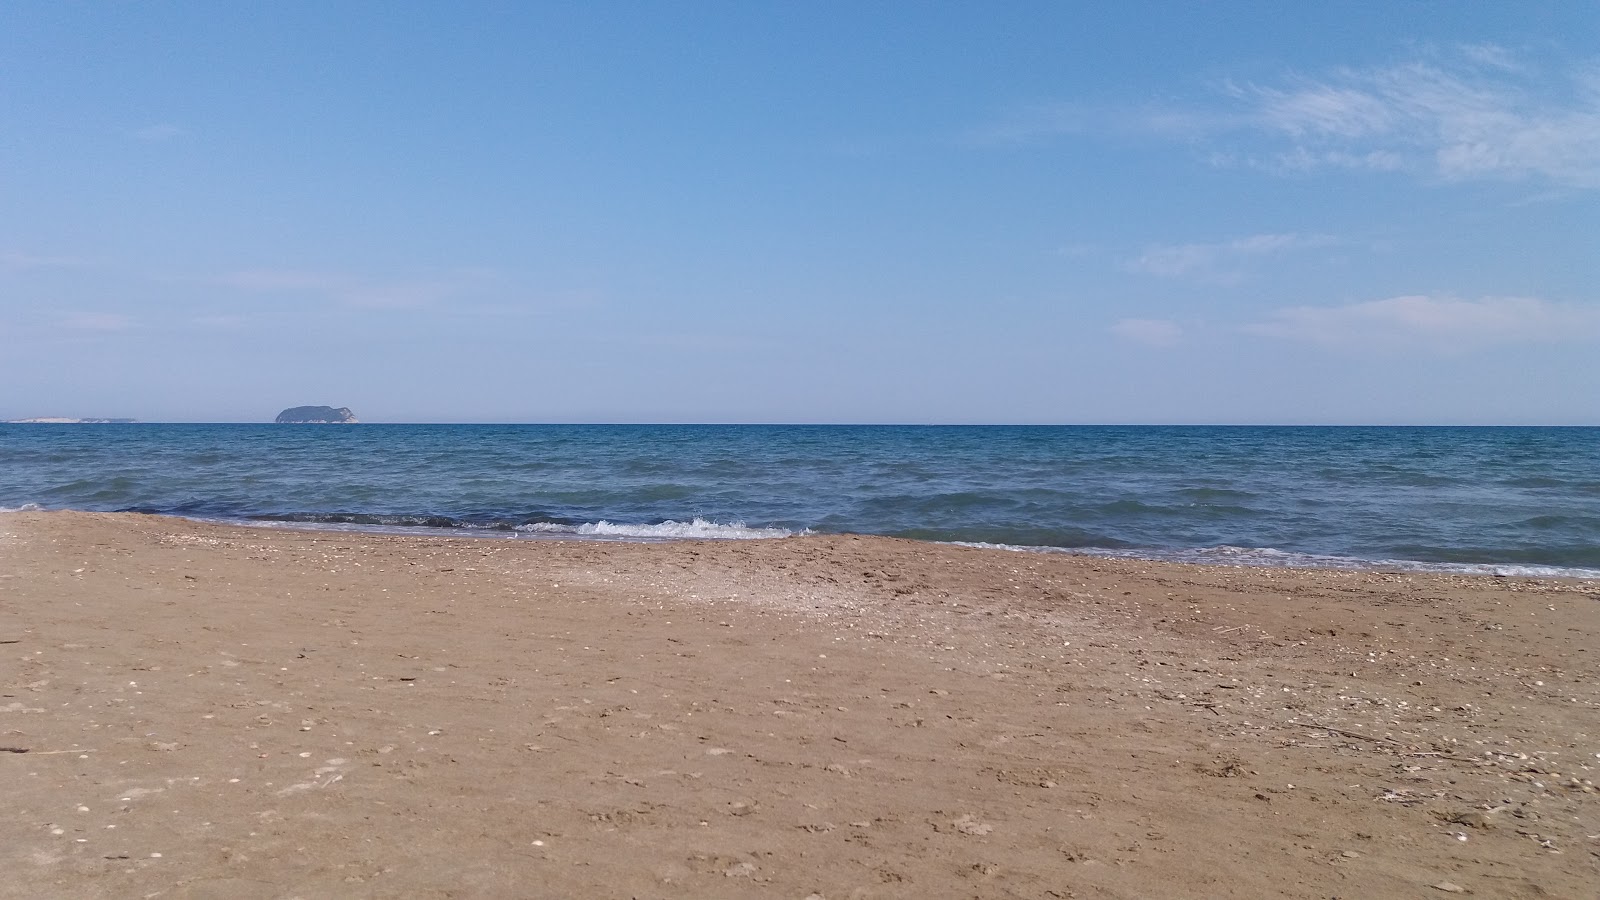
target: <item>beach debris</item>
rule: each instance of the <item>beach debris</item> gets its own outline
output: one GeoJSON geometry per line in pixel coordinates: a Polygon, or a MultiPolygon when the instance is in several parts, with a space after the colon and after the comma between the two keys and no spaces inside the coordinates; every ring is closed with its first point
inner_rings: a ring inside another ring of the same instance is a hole
{"type": "Polygon", "coordinates": [[[1432,888],[1448,893],[1466,893],[1466,888],[1452,882],[1442,881],[1431,885],[1432,888]]]}
{"type": "Polygon", "coordinates": [[[950,823],[950,827],[956,832],[970,836],[982,836],[990,834],[993,830],[993,825],[979,821],[972,814],[965,814],[950,823]]]}
{"type": "Polygon", "coordinates": [[[1227,755],[1220,755],[1211,763],[1196,763],[1194,767],[1197,772],[1210,777],[1227,778],[1232,778],[1244,775],[1247,771],[1242,760],[1235,756],[1227,755]]]}
{"type": "Polygon", "coordinates": [[[739,862],[730,867],[723,872],[724,877],[737,878],[751,878],[758,868],[753,864],[748,862],[739,862]]]}
{"type": "Polygon", "coordinates": [[[1477,829],[1488,829],[1493,826],[1487,814],[1481,811],[1474,811],[1435,814],[1443,821],[1450,824],[1455,824],[1477,829]]]}

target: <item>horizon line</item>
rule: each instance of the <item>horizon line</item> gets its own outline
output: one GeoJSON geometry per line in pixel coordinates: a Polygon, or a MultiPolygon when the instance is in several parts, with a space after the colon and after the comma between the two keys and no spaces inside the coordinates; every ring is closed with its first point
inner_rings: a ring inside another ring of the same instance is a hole
{"type": "Polygon", "coordinates": [[[0,425],[231,425],[315,426],[319,425],[446,426],[479,427],[506,426],[541,427],[819,427],[842,428],[856,427],[911,428],[1346,428],[1598,428],[1600,423],[1334,422],[1231,422],[1227,421],[1175,422],[1134,421],[1122,422],[958,422],[879,421],[869,422],[822,421],[428,421],[362,421],[351,423],[277,423],[270,420],[154,420],[92,421],[111,417],[81,417],[90,421],[34,421],[29,419],[47,418],[68,419],[74,417],[31,417],[0,420],[0,425]]]}

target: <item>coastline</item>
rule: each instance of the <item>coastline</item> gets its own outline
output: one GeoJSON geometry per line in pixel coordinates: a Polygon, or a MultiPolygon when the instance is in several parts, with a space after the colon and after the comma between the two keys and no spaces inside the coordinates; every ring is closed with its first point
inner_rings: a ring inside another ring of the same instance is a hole
{"type": "MultiPolygon", "coordinates": [[[[545,540],[620,543],[658,543],[690,540],[741,541],[820,536],[902,538],[898,536],[827,532],[712,522],[700,519],[633,525],[601,521],[576,525],[545,523],[526,525],[417,524],[431,520],[445,521],[445,517],[430,516],[337,514],[306,518],[284,517],[235,518],[142,511],[138,514],[170,517],[205,525],[293,530],[337,534],[364,534],[433,538],[545,540]],[[370,520],[403,520],[406,524],[380,524],[370,520]]],[[[1508,577],[1574,580],[1600,580],[1600,569],[1510,562],[1452,562],[1347,556],[1226,545],[1183,549],[1122,549],[1021,545],[976,541],[903,538],[932,544],[986,550],[1215,567],[1508,577]]],[[[48,511],[29,502],[19,507],[0,507],[0,513],[48,511]]],[[[50,510],[66,512],[97,512],[92,510],[50,510]]]]}
{"type": "Polygon", "coordinates": [[[134,514],[11,512],[0,516],[0,629],[2,754],[15,812],[0,826],[8,896],[518,895],[858,897],[1419,896],[1455,888],[1484,896],[1585,897],[1600,873],[1600,731],[1600,581],[1203,565],[966,547],[850,535],[658,543],[484,539],[224,525],[134,514]]]}
{"type": "Polygon", "coordinates": [[[1457,569],[1560,576],[1600,575],[1600,429],[1372,429],[1101,427],[412,426],[376,425],[353,429],[286,428],[274,425],[154,425],[127,429],[18,428],[7,432],[0,453],[13,463],[0,490],[0,508],[38,503],[48,508],[169,514],[214,521],[269,520],[341,527],[428,526],[482,532],[636,538],[742,537],[755,532],[866,534],[1203,562],[1457,569]]]}

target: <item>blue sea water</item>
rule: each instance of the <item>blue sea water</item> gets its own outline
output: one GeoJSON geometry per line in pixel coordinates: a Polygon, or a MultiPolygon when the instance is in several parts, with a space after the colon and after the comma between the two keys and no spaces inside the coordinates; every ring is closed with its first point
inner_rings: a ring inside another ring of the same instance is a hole
{"type": "Polygon", "coordinates": [[[91,425],[0,425],[0,507],[154,512],[214,520],[289,523],[305,527],[455,531],[508,537],[567,536],[602,538],[769,537],[809,531],[891,535],[928,540],[1223,563],[1405,568],[1548,575],[1600,575],[1600,428],[1011,426],[91,425]]]}

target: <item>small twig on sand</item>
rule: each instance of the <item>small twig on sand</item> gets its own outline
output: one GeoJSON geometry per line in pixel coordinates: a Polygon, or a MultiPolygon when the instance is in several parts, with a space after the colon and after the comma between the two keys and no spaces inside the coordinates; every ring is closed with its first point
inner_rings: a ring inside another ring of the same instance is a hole
{"type": "Polygon", "coordinates": [[[1249,624],[1245,624],[1236,626],[1224,628],[1219,627],[1212,630],[1218,634],[1225,634],[1251,627],[1249,624]]]}
{"type": "Polygon", "coordinates": [[[1432,751],[1434,752],[1413,752],[1404,754],[1405,756],[1415,758],[1433,758],[1477,765],[1484,765],[1484,760],[1458,756],[1443,752],[1432,751]]]}
{"type": "Polygon", "coordinates": [[[1375,737],[1313,722],[1308,722],[1304,727],[1312,729],[1327,731],[1351,738],[1375,743],[1400,744],[1393,739],[1384,737],[1375,737]]]}

